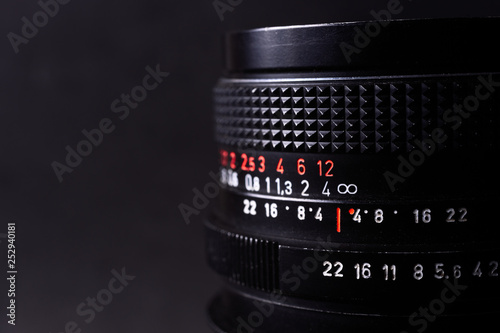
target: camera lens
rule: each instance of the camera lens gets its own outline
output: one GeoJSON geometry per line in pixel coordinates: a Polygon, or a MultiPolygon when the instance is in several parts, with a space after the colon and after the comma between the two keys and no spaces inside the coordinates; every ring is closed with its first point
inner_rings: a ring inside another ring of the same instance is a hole
{"type": "Polygon", "coordinates": [[[215,138],[219,148],[219,193],[217,203],[206,221],[207,256],[210,266],[227,281],[225,288],[215,296],[208,308],[212,327],[216,332],[446,332],[499,327],[495,321],[500,312],[500,251],[498,226],[499,182],[498,166],[500,111],[500,52],[495,42],[500,26],[498,18],[390,20],[266,28],[228,33],[225,38],[225,72],[215,88],[215,138]]]}

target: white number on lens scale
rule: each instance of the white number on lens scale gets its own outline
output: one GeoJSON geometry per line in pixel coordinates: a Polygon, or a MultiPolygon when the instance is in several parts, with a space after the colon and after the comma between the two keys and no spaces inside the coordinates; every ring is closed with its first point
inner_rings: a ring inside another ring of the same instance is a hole
{"type": "MultiPolygon", "coordinates": [[[[434,277],[437,279],[447,279],[449,278],[448,274],[445,274],[444,263],[436,263],[435,266],[435,272],[434,277]]],[[[457,279],[461,277],[462,273],[461,272],[461,266],[459,265],[454,265],[452,271],[452,276],[457,279]]]]}
{"type": "Polygon", "coordinates": [[[322,221],[323,217],[321,211],[321,207],[319,207],[314,217],[317,220],[322,221]]]}
{"type": "Polygon", "coordinates": [[[415,223],[423,222],[424,223],[429,223],[431,220],[431,210],[429,209],[424,209],[421,214],[420,211],[417,209],[416,208],[413,212],[415,220],[415,223]]]}
{"type": "MultiPolygon", "coordinates": [[[[306,216],[306,207],[302,206],[298,206],[297,209],[297,218],[302,221],[305,220],[306,216]]],[[[317,221],[322,221],[323,219],[322,210],[320,206],[316,211],[314,215],[314,219],[319,220],[317,221]]],[[[313,208],[308,208],[308,211],[312,213],[313,212],[314,212],[313,208]]]]}
{"type": "Polygon", "coordinates": [[[267,203],[266,202],[264,206],[265,208],[266,217],[276,218],[278,215],[277,203],[272,203],[271,204],[267,203]]]}
{"type": "Polygon", "coordinates": [[[456,279],[460,278],[462,273],[461,272],[461,267],[460,265],[456,265],[454,266],[453,267],[453,277],[456,279]]]}
{"type": "Polygon", "coordinates": [[[299,220],[305,220],[305,207],[303,206],[298,206],[297,212],[297,216],[299,220]]]}
{"type": "Polygon", "coordinates": [[[244,205],[243,209],[243,213],[249,215],[256,215],[256,203],[254,200],[244,199],[243,202],[244,205]]]}
{"type": "Polygon", "coordinates": [[[337,185],[337,192],[342,195],[348,194],[352,195],[357,193],[358,189],[356,185],[354,184],[342,184],[344,183],[337,185]]]}
{"type": "Polygon", "coordinates": [[[357,209],[354,214],[353,219],[355,221],[359,223],[361,223],[361,220],[360,209],[357,209]]]}
{"type": "Polygon", "coordinates": [[[259,191],[260,189],[260,182],[258,177],[252,177],[252,175],[248,174],[246,174],[245,177],[245,187],[247,191],[259,191]]]}
{"type": "Polygon", "coordinates": [[[302,179],[301,184],[305,186],[304,187],[303,191],[301,193],[302,196],[309,196],[309,193],[308,195],[307,191],[309,187],[309,182],[307,180],[303,180],[302,179]]]}
{"type": "MultiPolygon", "coordinates": [[[[381,265],[382,275],[377,275],[375,268],[369,263],[357,263],[353,266],[355,275],[353,276],[357,280],[364,280],[374,278],[382,278],[386,281],[396,281],[397,277],[397,266],[393,264],[385,264],[381,265]]],[[[451,265],[441,262],[432,264],[434,268],[433,278],[439,280],[448,279],[452,278],[457,279],[461,278],[466,273],[462,265],[451,265]]],[[[499,277],[499,261],[490,261],[484,264],[485,273],[482,270],[482,264],[479,260],[472,271],[472,276],[479,278],[483,276],[492,277],[499,277]]],[[[328,277],[342,277],[344,276],[342,272],[344,266],[339,260],[333,263],[329,261],[324,261],[323,264],[324,269],[323,276],[328,277]]],[[[418,281],[423,279],[424,275],[424,265],[418,263],[413,266],[412,277],[418,281]]]]}
{"type": "Polygon", "coordinates": [[[384,278],[386,281],[390,280],[395,281],[396,279],[396,265],[390,265],[384,264],[382,270],[383,268],[384,274],[384,278]]]}
{"type": "Polygon", "coordinates": [[[456,220],[455,215],[455,210],[454,208],[450,208],[446,210],[446,213],[448,213],[448,215],[446,219],[446,222],[456,222],[454,221],[462,222],[466,222],[467,220],[466,216],[467,214],[467,209],[465,208],[460,208],[458,211],[458,217],[456,220]]]}
{"type": "Polygon", "coordinates": [[[482,276],[482,272],[480,266],[481,266],[481,262],[479,261],[476,266],[472,274],[473,276],[480,277],[482,276]]]}
{"type": "Polygon", "coordinates": [[[437,279],[443,279],[445,277],[445,273],[443,269],[444,264],[442,263],[436,263],[435,266],[435,272],[434,277],[437,279]]]}
{"type": "Polygon", "coordinates": [[[424,275],[423,274],[423,266],[420,264],[416,264],[414,267],[414,271],[413,275],[414,279],[419,280],[421,280],[422,279],[424,275]]]}
{"type": "Polygon", "coordinates": [[[356,271],[356,279],[358,279],[359,281],[360,278],[367,279],[371,278],[371,269],[370,271],[371,265],[368,263],[363,263],[361,266],[358,262],[354,267],[356,271]]]}
{"type": "Polygon", "coordinates": [[[375,210],[375,214],[374,218],[376,223],[382,223],[383,221],[383,213],[382,209],[377,209],[375,210]]]}
{"type": "MultiPolygon", "coordinates": [[[[276,178],[275,181],[276,187],[276,191],[277,195],[291,195],[292,193],[292,182],[288,180],[283,183],[283,188],[282,186],[280,178],[276,178]]],[[[271,181],[270,177],[266,177],[265,180],[267,193],[271,193],[271,181]]]]}
{"type": "Polygon", "coordinates": [[[323,272],[323,276],[330,277],[343,277],[343,275],[341,272],[343,268],[343,264],[341,262],[337,261],[332,265],[333,264],[329,261],[324,261],[323,264],[324,267],[326,267],[324,271],[323,272]],[[332,268],[335,268],[335,273],[334,271],[333,276],[331,272],[332,268]]]}
{"type": "Polygon", "coordinates": [[[322,191],[322,194],[327,196],[328,198],[330,195],[330,190],[328,188],[328,181],[326,181],[322,191]]]}
{"type": "Polygon", "coordinates": [[[284,194],[289,195],[293,194],[292,193],[292,185],[291,181],[285,181],[284,184],[285,188],[284,190],[284,194]]]}
{"type": "MultiPolygon", "coordinates": [[[[490,261],[488,265],[488,271],[487,275],[491,277],[499,277],[498,270],[499,265],[498,261],[490,261]]],[[[476,277],[480,277],[484,274],[483,273],[481,269],[481,263],[479,260],[476,266],[472,274],[472,275],[476,277]]]]}
{"type": "Polygon", "coordinates": [[[220,180],[222,184],[226,184],[230,187],[238,187],[239,183],[238,176],[237,172],[230,169],[223,169],[225,168],[221,169],[220,180]]]}
{"type": "Polygon", "coordinates": [[[282,195],[286,194],[287,195],[291,195],[292,193],[292,183],[289,181],[288,180],[284,182],[284,189],[281,189],[280,183],[280,179],[278,178],[276,178],[275,182],[276,182],[277,195],[282,195]]]}
{"type": "Polygon", "coordinates": [[[489,264],[490,267],[489,276],[496,277],[498,277],[498,274],[497,270],[499,265],[497,261],[491,261],[489,264]]]}

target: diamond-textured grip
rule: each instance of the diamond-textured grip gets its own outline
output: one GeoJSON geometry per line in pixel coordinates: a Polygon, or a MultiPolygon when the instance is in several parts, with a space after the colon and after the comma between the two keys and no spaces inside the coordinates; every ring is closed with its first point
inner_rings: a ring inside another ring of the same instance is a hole
{"type": "Polygon", "coordinates": [[[499,103],[499,91],[486,82],[500,82],[500,75],[484,74],[472,74],[459,76],[415,77],[394,77],[378,79],[352,79],[312,81],[306,79],[299,81],[274,80],[242,81],[227,79],[221,80],[215,89],[216,141],[220,144],[245,149],[292,152],[379,153],[406,153],[414,150],[416,141],[433,140],[433,135],[444,131],[448,139],[435,143],[438,150],[445,149],[460,150],[464,149],[485,150],[498,147],[499,103]]]}

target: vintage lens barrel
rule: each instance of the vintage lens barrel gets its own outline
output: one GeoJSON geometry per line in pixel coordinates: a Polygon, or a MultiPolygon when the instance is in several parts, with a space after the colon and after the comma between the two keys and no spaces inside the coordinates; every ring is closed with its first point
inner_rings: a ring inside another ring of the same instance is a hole
{"type": "Polygon", "coordinates": [[[358,22],[267,28],[230,33],[226,37],[226,71],[215,87],[215,138],[219,148],[221,190],[215,208],[206,221],[208,262],[227,282],[227,287],[215,297],[208,311],[216,332],[418,332],[449,332],[467,327],[487,329],[500,313],[500,238],[496,223],[499,219],[498,167],[500,108],[500,52],[494,42],[500,27],[498,18],[436,19],[358,22]]]}

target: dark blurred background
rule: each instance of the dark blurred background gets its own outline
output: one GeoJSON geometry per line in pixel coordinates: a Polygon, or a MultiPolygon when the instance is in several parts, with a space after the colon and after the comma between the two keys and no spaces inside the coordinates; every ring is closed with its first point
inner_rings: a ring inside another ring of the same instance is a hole
{"type": "MultiPolygon", "coordinates": [[[[7,222],[16,221],[16,326],[7,325],[8,285],[5,278],[0,278],[0,332],[194,332],[209,332],[205,311],[208,300],[223,283],[206,267],[203,248],[202,210],[186,224],[177,206],[182,203],[193,206],[194,188],[201,189],[211,180],[208,172],[216,170],[216,149],[212,139],[211,90],[222,70],[221,34],[228,30],[269,26],[363,20],[371,19],[370,11],[387,8],[387,0],[367,1],[244,0],[220,17],[214,7],[214,0],[170,1],[164,0],[62,1],[56,14],[54,5],[48,7],[53,17],[37,13],[56,0],[2,0],[0,10],[0,31],[3,35],[0,50],[0,277],[7,274],[7,234],[7,222]],[[92,131],[107,117],[115,130],[102,136],[101,142],[70,172],[63,173],[61,183],[53,170],[53,161],[65,164],[68,146],[76,150],[79,142],[86,139],[82,130],[92,131]],[[121,120],[123,112],[113,113],[111,103],[125,94],[140,93],[147,66],[170,74],[121,120]],[[121,292],[114,294],[107,291],[114,274],[125,272],[129,279],[121,292]],[[100,299],[108,304],[91,309],[92,298],[100,299]],[[27,25],[23,34],[26,20],[40,24],[36,32],[27,25]]],[[[500,2],[492,0],[457,1],[401,0],[404,10],[396,18],[493,16],[500,15],[500,2]]]]}

